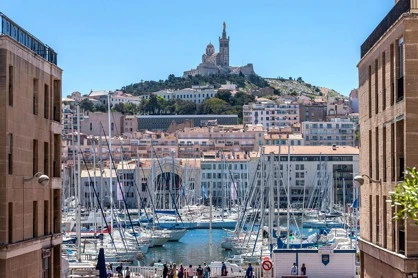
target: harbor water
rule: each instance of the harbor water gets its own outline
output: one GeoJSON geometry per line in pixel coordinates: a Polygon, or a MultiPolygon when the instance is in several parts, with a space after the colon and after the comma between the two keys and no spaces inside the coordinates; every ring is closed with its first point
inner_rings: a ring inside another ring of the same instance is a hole
{"type": "MultiPolygon", "coordinates": [[[[194,265],[202,264],[204,262],[221,261],[233,256],[234,254],[221,248],[222,239],[227,235],[226,231],[222,229],[212,229],[212,248],[210,248],[209,243],[210,231],[207,229],[193,229],[188,231],[180,241],[176,242],[166,242],[163,247],[158,247],[150,248],[141,263],[148,266],[159,261],[163,263],[173,263],[187,265],[191,264],[194,265]]],[[[303,235],[307,236],[318,231],[314,229],[301,229],[302,226],[300,217],[296,217],[290,224],[291,231],[298,231],[300,228],[303,235]]],[[[280,217],[281,223],[285,223],[285,217],[280,217]]]]}
{"type": "Polygon", "coordinates": [[[213,244],[211,249],[209,243],[210,232],[206,229],[195,229],[193,230],[189,230],[181,240],[177,242],[166,242],[163,247],[159,247],[149,248],[144,260],[142,263],[145,265],[150,265],[153,263],[160,261],[163,263],[173,263],[187,265],[191,264],[196,265],[203,264],[204,262],[221,261],[230,255],[229,253],[221,248],[222,239],[226,236],[227,232],[221,229],[216,230],[212,230],[212,240],[213,244]]]}

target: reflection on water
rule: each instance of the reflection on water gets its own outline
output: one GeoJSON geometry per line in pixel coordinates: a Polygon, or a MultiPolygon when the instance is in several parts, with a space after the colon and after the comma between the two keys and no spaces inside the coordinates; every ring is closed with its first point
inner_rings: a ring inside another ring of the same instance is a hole
{"type": "Polygon", "coordinates": [[[212,230],[213,245],[212,252],[210,252],[209,243],[209,230],[198,229],[194,230],[189,230],[183,238],[178,242],[168,242],[162,247],[150,248],[145,256],[145,260],[144,261],[145,265],[149,265],[153,262],[157,262],[159,259],[162,262],[171,262],[179,264],[188,265],[190,264],[195,265],[202,264],[203,262],[220,261],[228,256],[228,252],[223,250],[221,246],[222,239],[226,236],[226,232],[223,230],[212,230]]]}

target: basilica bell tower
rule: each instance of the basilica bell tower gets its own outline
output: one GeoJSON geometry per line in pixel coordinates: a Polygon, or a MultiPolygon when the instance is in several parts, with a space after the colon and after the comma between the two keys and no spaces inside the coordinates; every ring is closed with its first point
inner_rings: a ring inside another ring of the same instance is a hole
{"type": "Polygon", "coordinates": [[[221,36],[219,39],[219,56],[218,65],[224,67],[228,67],[229,65],[229,42],[230,38],[226,36],[226,24],[224,21],[223,26],[222,38],[221,36]]]}

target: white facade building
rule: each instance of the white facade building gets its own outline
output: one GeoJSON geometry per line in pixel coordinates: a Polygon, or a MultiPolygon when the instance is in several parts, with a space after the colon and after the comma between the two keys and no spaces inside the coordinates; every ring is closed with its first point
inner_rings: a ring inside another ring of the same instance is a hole
{"type": "MultiPolygon", "coordinates": [[[[207,99],[215,97],[217,90],[213,89],[193,89],[187,88],[189,89],[178,90],[172,91],[174,90],[163,90],[152,93],[154,95],[163,97],[166,101],[170,100],[179,99],[186,101],[191,101],[197,104],[201,104],[205,99],[207,99]]],[[[144,98],[148,99],[150,95],[144,95],[144,98]]]]}
{"type": "Polygon", "coordinates": [[[264,128],[268,129],[271,128],[280,127],[291,126],[299,122],[299,104],[288,101],[281,103],[276,103],[273,101],[266,99],[259,99],[256,103],[252,103],[243,106],[243,124],[262,124],[264,128]]]}
{"type": "Polygon", "coordinates": [[[341,147],[317,146],[264,146],[263,151],[262,160],[264,164],[265,173],[259,176],[268,177],[272,172],[272,179],[265,182],[271,182],[275,188],[280,187],[279,194],[274,196],[275,208],[280,200],[280,207],[287,208],[287,186],[289,183],[290,201],[293,208],[302,207],[303,204],[305,208],[327,208],[335,204],[343,204],[344,198],[346,203],[353,203],[352,188],[353,182],[353,176],[359,172],[359,149],[347,146],[341,147]],[[345,199],[343,196],[345,191],[345,199]]]}
{"type": "Polygon", "coordinates": [[[347,119],[335,118],[328,122],[302,122],[302,132],[304,140],[304,145],[309,145],[314,146],[325,145],[329,146],[333,145],[348,146],[355,146],[355,136],[356,124],[347,119]]]}
{"type": "Polygon", "coordinates": [[[213,205],[220,207],[227,207],[231,204],[236,204],[240,201],[243,202],[249,186],[249,178],[252,167],[251,164],[255,162],[250,160],[250,156],[244,152],[237,153],[231,152],[210,152],[204,153],[201,162],[201,188],[202,196],[207,204],[209,201],[209,192],[211,193],[213,205]]]}

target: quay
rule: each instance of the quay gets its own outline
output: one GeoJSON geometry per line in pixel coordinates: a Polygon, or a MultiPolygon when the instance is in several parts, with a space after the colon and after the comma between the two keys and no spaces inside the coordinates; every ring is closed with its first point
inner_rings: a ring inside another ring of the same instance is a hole
{"type": "MultiPolygon", "coordinates": [[[[163,278],[163,270],[161,267],[145,266],[128,266],[131,273],[130,277],[153,278],[163,278]]],[[[66,277],[78,278],[79,277],[87,278],[88,277],[99,277],[99,271],[95,269],[95,266],[91,265],[81,265],[70,267],[69,271],[66,277]]],[[[211,267],[211,272],[209,277],[214,278],[220,277],[227,278],[245,278],[245,269],[243,266],[242,271],[238,271],[233,272],[232,269],[228,269],[228,276],[221,276],[221,267],[211,267]]],[[[265,271],[263,276],[261,266],[257,265],[253,265],[253,278],[272,277],[272,270],[269,276],[265,271]]],[[[125,277],[126,270],[124,268],[122,277],[125,277]]],[[[197,269],[199,266],[193,266],[193,269],[197,269]]],[[[115,272],[112,277],[118,277],[115,272]]],[[[186,272],[188,267],[188,266],[184,268],[186,272]]],[[[198,278],[195,274],[194,278],[198,278]]],[[[184,277],[188,276],[185,273],[184,277]]],[[[114,266],[118,265],[116,262],[114,266]]]]}

